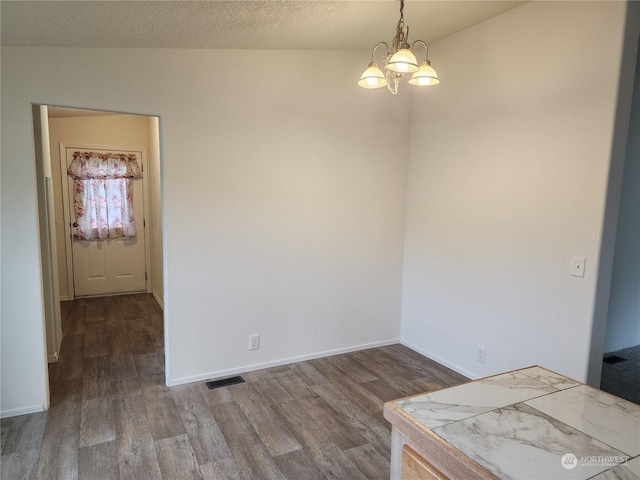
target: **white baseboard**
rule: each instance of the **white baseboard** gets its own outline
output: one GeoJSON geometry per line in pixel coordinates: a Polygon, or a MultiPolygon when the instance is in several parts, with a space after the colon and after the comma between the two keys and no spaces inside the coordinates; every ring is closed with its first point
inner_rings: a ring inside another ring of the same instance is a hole
{"type": "Polygon", "coordinates": [[[171,381],[167,380],[167,386],[174,386],[201,381],[209,380],[231,376],[251,371],[264,369],[319,358],[362,350],[390,345],[400,343],[398,339],[384,341],[327,351],[294,357],[236,368],[206,373],[201,375],[179,378],[171,381]]]}
{"type": "Polygon", "coordinates": [[[36,406],[5,410],[0,411],[0,418],[7,418],[42,412],[46,410],[45,405],[36,405],[36,406]]]}
{"type": "Polygon", "coordinates": [[[164,310],[164,306],[163,301],[158,295],[156,291],[153,288],[151,292],[154,297],[162,310],[164,310]]]}
{"type": "Polygon", "coordinates": [[[473,380],[480,378],[480,377],[462,368],[443,359],[412,344],[408,342],[404,341],[400,341],[401,344],[430,359],[452,370],[473,380]]]}
{"type": "Polygon", "coordinates": [[[48,363],[57,363],[59,359],[59,352],[55,352],[53,355],[49,355],[48,358],[48,363]]]}

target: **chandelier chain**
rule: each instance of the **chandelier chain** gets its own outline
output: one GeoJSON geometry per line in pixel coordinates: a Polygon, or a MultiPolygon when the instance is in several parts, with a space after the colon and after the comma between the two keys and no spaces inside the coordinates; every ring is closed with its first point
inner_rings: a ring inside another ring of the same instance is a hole
{"type": "Polygon", "coordinates": [[[404,28],[404,0],[400,0],[400,17],[397,24],[396,33],[395,37],[393,40],[392,50],[390,54],[394,53],[400,48],[400,44],[406,41],[404,37],[405,37],[404,28]]]}

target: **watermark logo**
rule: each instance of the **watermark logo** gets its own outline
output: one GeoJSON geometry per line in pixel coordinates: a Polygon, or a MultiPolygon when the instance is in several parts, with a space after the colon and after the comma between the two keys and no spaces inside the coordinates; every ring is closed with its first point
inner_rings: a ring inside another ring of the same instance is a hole
{"type": "Polygon", "coordinates": [[[562,466],[566,469],[569,470],[573,469],[577,466],[578,462],[577,458],[574,454],[570,453],[566,453],[566,454],[562,456],[561,461],[562,466]]]}
{"type": "Polygon", "coordinates": [[[589,456],[581,456],[578,460],[578,457],[571,453],[567,453],[562,456],[561,461],[563,468],[570,470],[575,468],[579,465],[583,467],[610,467],[626,463],[630,457],[622,455],[600,456],[595,455],[589,456]]]}

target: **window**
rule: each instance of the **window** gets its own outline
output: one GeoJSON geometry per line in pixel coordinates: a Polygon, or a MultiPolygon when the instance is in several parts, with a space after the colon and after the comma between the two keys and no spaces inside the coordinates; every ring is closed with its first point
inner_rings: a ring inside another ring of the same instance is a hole
{"type": "Polygon", "coordinates": [[[84,240],[98,240],[110,238],[133,237],[137,234],[133,215],[133,190],[132,179],[141,177],[140,169],[135,155],[116,153],[101,154],[92,152],[74,152],[73,160],[66,173],[74,179],[74,208],[77,227],[77,238],[84,240]]]}

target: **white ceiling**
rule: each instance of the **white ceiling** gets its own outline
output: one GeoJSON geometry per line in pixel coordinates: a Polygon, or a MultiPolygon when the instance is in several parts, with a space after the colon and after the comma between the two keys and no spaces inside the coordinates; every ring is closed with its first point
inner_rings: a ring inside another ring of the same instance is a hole
{"type": "MultiPolygon", "coordinates": [[[[391,42],[399,15],[399,2],[395,0],[352,0],[344,1],[300,0],[292,1],[270,0],[192,1],[180,0],[156,1],[138,0],[30,1],[1,0],[0,5],[1,29],[1,46],[101,47],[148,48],[213,48],[321,50],[369,50],[379,41],[391,42]]],[[[430,43],[505,12],[527,2],[515,1],[405,0],[405,24],[410,26],[410,41],[418,39],[430,43]]]]}

